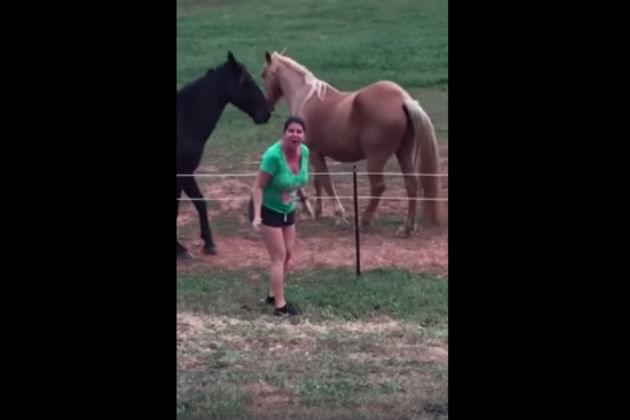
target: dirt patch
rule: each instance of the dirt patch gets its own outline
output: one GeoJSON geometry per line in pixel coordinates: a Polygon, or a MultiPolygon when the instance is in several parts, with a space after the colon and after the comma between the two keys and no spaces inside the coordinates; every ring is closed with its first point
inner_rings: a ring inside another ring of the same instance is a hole
{"type": "Polygon", "coordinates": [[[397,343],[378,346],[376,352],[381,355],[382,358],[390,358],[394,357],[403,358],[407,360],[413,360],[419,362],[431,362],[442,363],[444,364],[448,362],[448,349],[444,346],[420,344],[410,344],[397,343]]]}
{"type": "MultiPolygon", "coordinates": [[[[381,267],[398,267],[417,272],[427,272],[443,275],[448,274],[448,239],[445,233],[430,233],[416,233],[413,238],[407,239],[396,238],[394,234],[380,235],[362,234],[361,239],[361,270],[369,270],[381,267]]],[[[202,240],[183,241],[185,245],[197,256],[193,261],[178,262],[178,271],[183,272],[206,268],[211,269],[268,268],[269,258],[261,239],[253,233],[242,237],[214,236],[219,255],[209,256],[202,254],[199,250],[203,244],[202,240]]],[[[317,267],[336,268],[355,268],[355,238],[327,235],[314,235],[304,238],[298,236],[289,269],[300,269],[317,267]]]]}
{"type": "MultiPolygon", "coordinates": [[[[199,236],[198,216],[191,202],[180,202],[180,214],[177,222],[180,242],[197,257],[192,261],[178,262],[178,272],[209,269],[267,268],[269,263],[267,253],[258,234],[250,230],[245,216],[252,180],[248,177],[204,178],[198,179],[204,197],[230,200],[208,202],[208,212],[218,251],[217,256],[207,256],[200,251],[203,243],[199,236]]],[[[383,199],[380,203],[375,214],[374,225],[361,231],[361,269],[366,270],[382,267],[397,267],[416,272],[427,272],[442,275],[448,275],[448,227],[427,230],[421,227],[408,238],[399,238],[394,234],[405,218],[407,207],[407,201],[383,199]]],[[[323,202],[324,218],[318,221],[309,221],[301,212],[298,218],[298,235],[291,264],[292,269],[355,267],[355,240],[352,226],[344,229],[334,226],[332,201],[325,198],[323,202]]],[[[383,197],[407,197],[403,179],[392,175],[385,178],[387,189],[383,197]]],[[[339,196],[352,196],[351,180],[332,176],[339,196]]],[[[371,195],[367,178],[359,181],[358,195],[371,195]]],[[[353,221],[353,205],[351,200],[342,200],[349,222],[353,221]]],[[[352,170],[352,165],[336,164],[332,171],[346,172],[352,170]]],[[[391,159],[384,170],[394,172],[400,171],[395,161],[391,159]]],[[[448,197],[448,178],[444,177],[442,184],[442,197],[448,197]]],[[[449,159],[445,156],[442,161],[442,172],[447,172],[449,159]]],[[[367,205],[367,200],[362,200],[359,204],[360,214],[367,205]]],[[[314,198],[314,187],[310,183],[306,191],[314,198]]],[[[448,207],[446,201],[442,205],[444,214],[448,219],[448,207]]],[[[422,202],[417,202],[418,215],[422,213],[422,202]]],[[[202,172],[210,172],[216,168],[208,166],[202,172]]],[[[447,156],[448,151],[445,147],[441,155],[447,156]]],[[[365,170],[359,163],[359,170],[365,170]]]]}
{"type": "Polygon", "coordinates": [[[251,411],[256,414],[256,418],[263,416],[271,416],[276,413],[285,411],[290,402],[295,399],[295,395],[285,393],[262,380],[257,381],[244,384],[241,389],[251,398],[251,411]]]}

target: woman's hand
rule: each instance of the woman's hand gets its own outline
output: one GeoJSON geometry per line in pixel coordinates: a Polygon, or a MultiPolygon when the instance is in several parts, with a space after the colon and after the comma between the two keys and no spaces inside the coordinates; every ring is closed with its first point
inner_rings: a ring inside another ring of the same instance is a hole
{"type": "Polygon", "coordinates": [[[260,227],[262,220],[261,222],[261,217],[254,217],[252,224],[253,229],[257,232],[260,231],[260,227]]]}

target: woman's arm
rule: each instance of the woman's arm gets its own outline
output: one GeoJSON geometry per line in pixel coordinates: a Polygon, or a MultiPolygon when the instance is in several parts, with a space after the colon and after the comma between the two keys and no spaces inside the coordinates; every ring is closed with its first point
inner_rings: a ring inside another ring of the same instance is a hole
{"type": "Polygon", "coordinates": [[[252,190],[253,205],[254,215],[252,223],[253,229],[258,229],[261,223],[261,216],[262,194],[262,190],[267,184],[272,176],[260,170],[254,182],[252,190]]]}

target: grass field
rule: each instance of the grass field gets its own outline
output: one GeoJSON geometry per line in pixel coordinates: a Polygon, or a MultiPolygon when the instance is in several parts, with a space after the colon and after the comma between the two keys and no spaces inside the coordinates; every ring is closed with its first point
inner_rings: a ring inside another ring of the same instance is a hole
{"type": "Polygon", "coordinates": [[[262,304],[266,275],[256,271],[229,271],[181,275],[178,280],[178,410],[181,418],[308,418],[319,419],[360,418],[446,418],[448,410],[447,391],[447,282],[442,278],[391,269],[372,270],[357,279],[349,270],[309,270],[293,273],[285,290],[305,314],[291,322],[274,320],[269,306],[262,304]]]}
{"type": "MultiPolygon", "coordinates": [[[[356,278],[350,256],[345,269],[309,263],[308,253],[329,253],[347,256],[334,243],[351,243],[352,231],[335,232],[331,218],[299,224],[298,231],[303,240],[286,285],[286,296],[304,312],[301,316],[282,322],[273,319],[271,307],[263,305],[267,279],[265,255],[249,253],[263,248],[244,223],[242,204],[209,202],[212,227],[223,246],[218,257],[200,257],[201,262],[177,268],[177,417],[183,419],[446,419],[448,415],[448,280],[442,271],[404,269],[395,257],[435,259],[427,247],[445,248],[445,234],[419,235],[404,244],[394,241],[392,232],[403,219],[404,204],[383,203],[372,230],[366,233],[366,258],[381,257],[377,249],[385,249],[383,260],[391,261],[356,278]]],[[[410,92],[428,112],[436,128],[445,171],[448,165],[448,2],[435,0],[397,0],[385,2],[374,0],[177,0],[177,89],[225,60],[228,49],[246,65],[259,84],[264,51],[282,50],[336,88],[348,91],[385,78],[395,81],[410,92]]],[[[279,136],[287,111],[282,101],[267,125],[255,126],[245,114],[228,105],[208,144],[199,172],[253,172],[263,149],[279,136]]],[[[218,181],[200,178],[199,183],[204,194],[246,194],[249,180],[243,179],[218,181]]],[[[198,223],[189,203],[182,203],[182,220],[178,224],[178,236],[198,238],[198,223]]],[[[335,179],[339,193],[349,192],[347,180],[335,179]]],[[[399,180],[387,180],[389,191],[400,192],[399,180]]],[[[387,169],[399,170],[393,159],[387,169]]],[[[347,170],[352,166],[340,165],[334,170],[347,170]]],[[[361,194],[368,187],[364,182],[359,188],[361,194]]]]}
{"type": "MultiPolygon", "coordinates": [[[[448,48],[447,1],[425,0],[397,0],[385,2],[376,0],[298,0],[289,2],[285,0],[188,1],[178,0],[177,29],[177,88],[202,75],[210,68],[223,62],[229,49],[246,65],[259,84],[265,51],[282,50],[313,72],[315,76],[344,91],[353,90],[378,80],[392,79],[409,91],[425,108],[434,122],[441,142],[447,139],[448,48]]],[[[263,126],[255,126],[248,117],[231,106],[227,108],[208,145],[204,161],[215,166],[222,162],[220,169],[234,171],[244,156],[255,157],[270,140],[279,137],[288,110],[282,101],[269,123],[263,126]]]]}

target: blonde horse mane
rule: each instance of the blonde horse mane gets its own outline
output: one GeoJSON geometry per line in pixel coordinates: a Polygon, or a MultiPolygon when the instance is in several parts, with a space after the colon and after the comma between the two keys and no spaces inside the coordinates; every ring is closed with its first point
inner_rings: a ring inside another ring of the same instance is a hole
{"type": "Polygon", "coordinates": [[[328,88],[335,89],[326,82],[315,77],[312,72],[302,65],[298,63],[289,57],[274,51],[272,54],[272,59],[276,59],[280,63],[296,72],[304,77],[304,83],[310,88],[301,105],[298,109],[300,111],[306,102],[314,95],[315,93],[320,100],[324,100],[328,88]]]}

